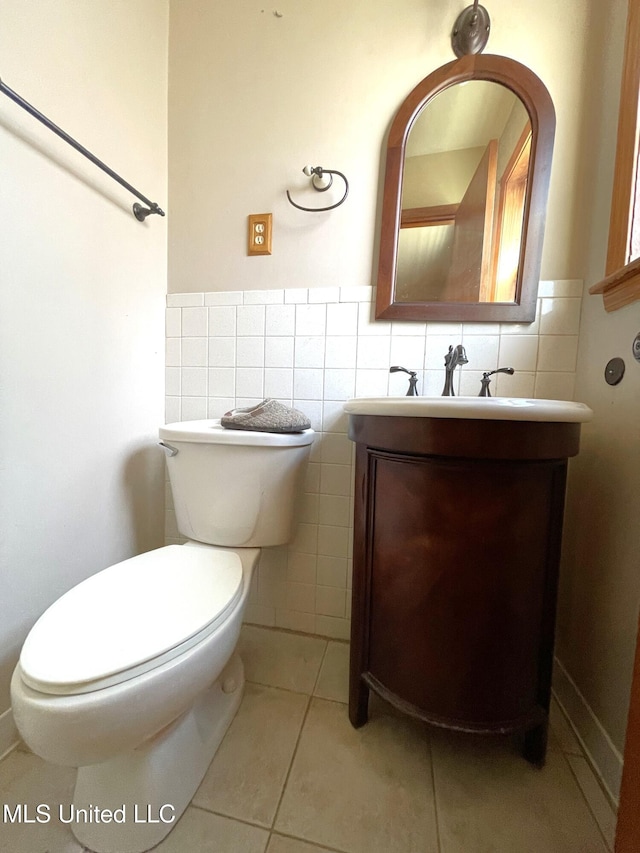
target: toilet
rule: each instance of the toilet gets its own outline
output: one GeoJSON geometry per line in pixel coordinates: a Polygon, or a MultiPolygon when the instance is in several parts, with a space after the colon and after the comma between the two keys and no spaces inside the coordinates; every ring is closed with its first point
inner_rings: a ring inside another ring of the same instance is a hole
{"type": "Polygon", "coordinates": [[[235,650],[252,577],[262,547],[285,544],[291,538],[297,504],[314,435],[313,430],[286,434],[223,429],[217,419],[168,424],[158,431],[166,454],[178,528],[188,541],[141,554],[98,572],[67,592],[40,617],[26,639],[11,682],[13,715],[21,736],[34,753],[53,763],[79,768],[73,800],[51,816],[67,824],[79,842],[97,853],[141,853],[158,844],[172,829],[196,791],[241,701],[244,683],[243,663],[235,650]]]}

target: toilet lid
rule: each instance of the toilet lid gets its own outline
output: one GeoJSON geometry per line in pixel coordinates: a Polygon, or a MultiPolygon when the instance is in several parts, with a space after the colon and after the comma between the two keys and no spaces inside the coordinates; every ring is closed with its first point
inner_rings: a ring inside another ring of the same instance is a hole
{"type": "Polygon", "coordinates": [[[25,641],[20,658],[23,679],[27,685],[46,693],[81,693],[124,681],[140,671],[140,666],[163,656],[163,661],[176,656],[214,629],[223,621],[242,593],[243,570],[239,555],[231,550],[173,545],[157,549],[116,564],[88,578],[62,596],[37,621],[25,641]]]}

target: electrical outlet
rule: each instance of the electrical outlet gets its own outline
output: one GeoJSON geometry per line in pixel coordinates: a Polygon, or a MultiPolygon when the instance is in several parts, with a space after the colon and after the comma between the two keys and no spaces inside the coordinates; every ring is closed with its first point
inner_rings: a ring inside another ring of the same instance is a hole
{"type": "Polygon", "coordinates": [[[265,213],[263,214],[254,214],[248,216],[248,255],[270,255],[272,246],[272,213],[265,213]]]}

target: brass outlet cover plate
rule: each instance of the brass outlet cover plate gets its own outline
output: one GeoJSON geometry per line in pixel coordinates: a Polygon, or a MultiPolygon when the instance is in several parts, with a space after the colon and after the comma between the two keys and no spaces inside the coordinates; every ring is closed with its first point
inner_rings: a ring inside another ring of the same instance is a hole
{"type": "Polygon", "coordinates": [[[262,214],[253,214],[248,216],[248,255],[271,255],[272,251],[272,213],[264,213],[262,214]]]}

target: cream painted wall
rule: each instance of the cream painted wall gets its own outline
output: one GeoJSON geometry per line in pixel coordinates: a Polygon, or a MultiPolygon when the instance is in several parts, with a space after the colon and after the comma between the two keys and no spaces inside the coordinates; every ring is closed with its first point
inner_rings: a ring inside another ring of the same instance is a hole
{"type": "MultiPolygon", "coordinates": [[[[423,77],[453,57],[449,33],[462,4],[444,4],[438,0],[373,0],[367,3],[327,0],[320,4],[283,0],[275,9],[245,0],[180,0],[171,4],[170,69],[170,188],[172,215],[169,227],[169,291],[178,292],[371,284],[377,262],[376,234],[383,148],[388,127],[401,101],[423,77]],[[331,213],[307,214],[293,209],[285,198],[286,188],[303,204],[316,205],[325,199],[309,189],[301,170],[307,162],[345,171],[352,185],[347,203],[331,213]],[[270,211],[274,214],[273,254],[269,257],[246,257],[246,215],[270,211]]],[[[582,278],[583,254],[579,236],[585,214],[575,201],[574,190],[581,165],[580,127],[585,65],[585,33],[593,5],[584,0],[562,5],[554,0],[496,0],[491,5],[492,31],[487,51],[510,56],[533,68],[548,86],[558,111],[558,127],[542,278],[582,278]]]]}
{"type": "MultiPolygon", "coordinates": [[[[166,289],[166,222],[155,217],[142,226],[132,217],[130,195],[4,96],[0,95],[0,455],[1,554],[0,584],[0,755],[2,751],[2,714],[9,706],[9,679],[25,635],[39,614],[70,586],[110,564],[163,543],[163,459],[155,446],[157,426],[163,418],[164,304],[166,289]]],[[[162,0],[109,0],[108,4],[78,0],[2,0],[0,47],[2,80],[161,205],[167,200],[166,164],[168,4],[162,0]]]]}
{"type": "Polygon", "coordinates": [[[463,197],[486,149],[484,146],[405,157],[402,198],[401,203],[402,209],[444,204],[459,204],[463,197]],[[427,181],[424,177],[431,172],[431,179],[427,181]]]}
{"type": "MultiPolygon", "coordinates": [[[[637,501],[640,466],[639,392],[640,366],[632,357],[631,344],[640,327],[640,302],[608,315],[599,296],[584,296],[576,382],[576,397],[593,407],[595,419],[583,432],[582,451],[571,468],[567,504],[567,516],[558,626],[558,656],[598,721],[602,724],[619,756],[623,751],[640,597],[640,543],[637,501]],[[614,388],[604,383],[605,364],[616,355],[626,361],[626,377],[614,388]]],[[[591,213],[582,236],[585,254],[587,286],[602,278],[608,234],[611,188],[615,152],[621,66],[626,10],[625,0],[615,0],[594,10],[587,48],[592,59],[585,82],[587,101],[582,123],[584,179],[576,185],[575,202],[591,213]]],[[[588,749],[597,752],[597,737],[585,717],[585,739],[588,749]]]]}

